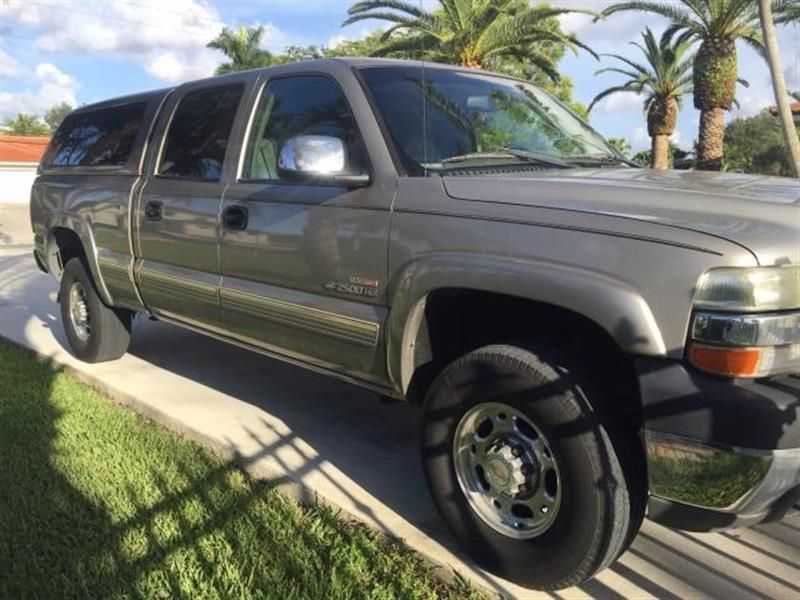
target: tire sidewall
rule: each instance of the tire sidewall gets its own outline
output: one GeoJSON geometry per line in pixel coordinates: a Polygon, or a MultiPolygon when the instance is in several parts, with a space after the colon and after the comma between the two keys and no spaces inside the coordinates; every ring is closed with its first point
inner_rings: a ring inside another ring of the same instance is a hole
{"type": "Polygon", "coordinates": [[[459,540],[482,565],[521,583],[543,588],[563,587],[556,582],[567,580],[577,572],[593,572],[598,568],[597,547],[607,545],[612,533],[616,483],[601,475],[615,472],[615,460],[607,436],[580,389],[564,370],[556,370],[546,363],[512,360],[499,345],[473,352],[447,368],[432,386],[427,396],[422,437],[422,457],[427,479],[438,509],[459,540]],[[510,405],[529,417],[545,436],[558,464],[562,496],[555,522],[538,537],[517,541],[494,530],[472,510],[458,483],[453,458],[453,437],[461,417],[472,407],[483,402],[500,402],[510,405]]]}
{"type": "Polygon", "coordinates": [[[59,295],[61,316],[64,329],[69,345],[76,357],[85,361],[92,361],[97,354],[100,338],[100,311],[105,307],[100,299],[93,282],[89,276],[82,260],[74,258],[67,263],[61,278],[59,295]],[[76,281],[83,286],[86,295],[85,299],[91,325],[90,333],[87,340],[82,340],[75,331],[70,314],[69,299],[70,290],[76,281]]]}

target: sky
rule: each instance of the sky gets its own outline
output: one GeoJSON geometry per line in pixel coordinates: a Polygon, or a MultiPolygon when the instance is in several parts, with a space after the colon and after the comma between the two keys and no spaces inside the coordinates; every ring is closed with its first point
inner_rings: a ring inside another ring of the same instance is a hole
{"type": "MultiPolygon", "coordinates": [[[[340,26],[354,0],[0,0],[0,122],[22,112],[42,115],[47,108],[62,101],[78,105],[145,90],[172,86],[181,82],[209,76],[225,56],[204,46],[225,27],[264,25],[263,47],[279,53],[288,45],[334,45],[343,39],[356,39],[383,25],[378,21],[364,21],[344,28],[340,26]]],[[[639,50],[628,43],[639,38],[647,25],[658,35],[666,27],[666,21],[656,16],[637,13],[618,13],[597,24],[587,15],[573,14],[560,17],[563,30],[573,32],[598,53],[617,53],[639,61],[639,50]]],[[[633,94],[618,94],[601,101],[591,113],[591,125],[606,137],[626,137],[635,151],[649,147],[641,98],[633,94]]],[[[738,87],[737,95],[740,107],[728,116],[751,116],[774,102],[769,71],[763,59],[743,44],[739,49],[739,76],[750,82],[750,88],[738,87]]],[[[573,78],[575,99],[587,104],[601,90],[621,82],[621,77],[611,73],[594,75],[603,66],[613,66],[613,59],[601,58],[601,63],[582,51],[576,56],[568,53],[559,65],[561,73],[573,78]]],[[[800,90],[800,26],[779,28],[779,45],[788,89],[800,90]]],[[[697,134],[698,113],[687,96],[673,139],[679,147],[690,149],[697,134]]],[[[551,0],[552,5],[600,10],[613,2],[608,0],[551,0]]],[[[418,0],[428,9],[439,5],[434,0],[418,0]]]]}

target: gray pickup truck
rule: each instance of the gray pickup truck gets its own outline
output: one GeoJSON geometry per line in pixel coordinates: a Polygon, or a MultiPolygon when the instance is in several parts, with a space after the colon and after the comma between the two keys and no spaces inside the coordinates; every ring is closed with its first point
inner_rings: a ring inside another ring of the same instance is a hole
{"type": "Polygon", "coordinates": [[[89,363],[117,359],[127,351],[134,314],[160,319],[422,406],[421,457],[429,488],[441,515],[465,549],[488,569],[528,587],[555,589],[579,583],[614,561],[634,538],[645,515],[673,527],[700,531],[737,527],[780,518],[800,500],[800,189],[796,180],[728,174],[645,170],[630,164],[570,110],[530,83],[474,70],[407,61],[328,59],[238,73],[81,107],[63,121],[42,161],[30,200],[37,263],[60,281],[61,315],[73,353],[89,363]]]}

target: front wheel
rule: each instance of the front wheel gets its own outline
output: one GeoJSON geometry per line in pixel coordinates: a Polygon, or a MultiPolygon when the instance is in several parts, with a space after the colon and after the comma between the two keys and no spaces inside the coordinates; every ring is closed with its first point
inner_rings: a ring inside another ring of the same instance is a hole
{"type": "Polygon", "coordinates": [[[497,345],[475,350],[446,367],[432,384],[426,397],[422,436],[422,458],[428,484],[439,511],[464,548],[485,568],[526,587],[553,590],[578,584],[616,560],[640,524],[644,501],[640,494],[630,492],[627,477],[607,431],[579,385],[559,359],[545,350],[534,352],[517,347],[497,345]]]}
{"type": "Polygon", "coordinates": [[[70,347],[75,356],[84,362],[95,363],[118,359],[128,350],[130,340],[132,312],[125,310],[106,306],[101,299],[85,264],[80,258],[71,258],[65,267],[61,278],[59,296],[62,321],[70,347]]]}

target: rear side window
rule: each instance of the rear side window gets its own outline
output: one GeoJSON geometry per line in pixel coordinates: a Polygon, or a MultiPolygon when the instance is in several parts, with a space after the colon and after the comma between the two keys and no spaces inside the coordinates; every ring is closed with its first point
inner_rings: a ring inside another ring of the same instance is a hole
{"type": "Polygon", "coordinates": [[[243,92],[243,86],[238,84],[204,89],[189,93],[181,99],[172,119],[166,138],[158,173],[165,176],[216,181],[220,178],[226,150],[237,108],[243,92]]]}
{"type": "Polygon", "coordinates": [[[93,110],[83,111],[77,114],[69,115],[59,127],[53,138],[43,162],[46,166],[59,167],[86,166],[93,167],[122,166],[127,163],[143,118],[148,102],[137,102],[93,110]]]}

